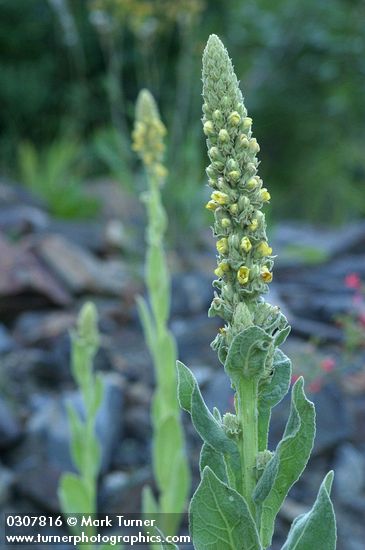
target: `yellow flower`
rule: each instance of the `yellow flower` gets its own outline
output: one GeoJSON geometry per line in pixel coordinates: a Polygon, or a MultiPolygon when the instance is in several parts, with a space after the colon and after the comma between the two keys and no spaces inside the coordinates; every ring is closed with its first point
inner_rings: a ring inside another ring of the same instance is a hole
{"type": "Polygon", "coordinates": [[[258,253],[262,256],[270,256],[272,253],[272,248],[270,247],[266,241],[262,241],[258,246],[257,249],[258,253]]]}
{"type": "Polygon", "coordinates": [[[233,125],[233,126],[237,126],[239,125],[241,121],[241,117],[237,111],[232,111],[228,118],[229,123],[233,125]]]}
{"type": "Polygon", "coordinates": [[[260,273],[262,279],[265,283],[269,283],[272,281],[273,277],[273,275],[266,266],[264,266],[261,271],[261,275],[260,273]]]}
{"type": "Polygon", "coordinates": [[[206,121],[203,126],[203,130],[205,134],[205,135],[209,136],[213,134],[214,134],[214,126],[212,122],[210,121],[206,121]]]}
{"type": "Polygon", "coordinates": [[[209,210],[214,211],[218,208],[219,204],[212,200],[210,200],[205,206],[205,208],[209,210]]]}
{"type": "Polygon", "coordinates": [[[255,231],[258,227],[258,221],[255,217],[249,225],[250,226],[248,226],[251,231],[255,231]]]}
{"type": "Polygon", "coordinates": [[[247,237],[243,237],[240,244],[241,249],[245,251],[247,253],[251,250],[252,246],[250,239],[247,237]]]}
{"type": "Polygon", "coordinates": [[[228,252],[228,242],[227,238],[222,238],[217,241],[216,246],[217,249],[220,254],[224,254],[228,252]]]}
{"type": "Polygon", "coordinates": [[[270,200],[271,196],[267,189],[266,188],[262,188],[261,191],[261,197],[264,202],[268,202],[270,200]]]}
{"type": "Polygon", "coordinates": [[[217,267],[214,271],[215,275],[221,278],[223,277],[225,273],[229,271],[230,268],[228,263],[226,262],[220,262],[217,267]]]}
{"type": "Polygon", "coordinates": [[[161,164],[159,163],[157,164],[156,164],[154,168],[156,176],[161,179],[166,177],[168,173],[167,169],[161,164]]]}
{"type": "Polygon", "coordinates": [[[249,275],[250,271],[248,267],[244,266],[241,266],[238,271],[237,273],[237,277],[238,281],[241,285],[247,284],[247,283],[249,279],[249,275]]]}
{"type": "Polygon", "coordinates": [[[224,205],[228,203],[229,201],[229,196],[225,193],[223,193],[219,191],[214,191],[211,196],[212,200],[216,202],[220,205],[224,205]]]}

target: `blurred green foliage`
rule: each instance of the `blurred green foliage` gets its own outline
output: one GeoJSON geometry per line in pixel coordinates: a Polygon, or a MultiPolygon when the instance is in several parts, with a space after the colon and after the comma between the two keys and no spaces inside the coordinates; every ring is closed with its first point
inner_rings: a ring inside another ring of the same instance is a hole
{"type": "Polygon", "coordinates": [[[18,153],[19,170],[22,183],[28,187],[35,195],[41,198],[54,216],[61,218],[87,218],[95,216],[99,209],[98,201],[94,198],[86,195],[83,186],[83,179],[79,171],[80,164],[77,162],[80,154],[80,148],[78,144],[72,141],[60,140],[55,142],[40,152],[29,142],[20,143],[18,153]]]}
{"type": "Polygon", "coordinates": [[[261,146],[262,175],[277,199],[273,203],[274,217],[305,218],[322,223],[338,223],[365,214],[365,157],[363,153],[365,133],[364,81],[365,77],[365,4],[360,0],[212,0],[19,0],[0,0],[0,89],[1,115],[0,162],[2,171],[15,172],[14,158],[20,141],[28,140],[42,147],[64,133],[75,135],[101,162],[100,167],[130,186],[129,176],[135,165],[129,153],[129,138],[134,100],[140,87],[148,87],[158,100],[170,135],[168,159],[170,177],[166,188],[166,207],[175,226],[175,233],[199,227],[203,216],[199,194],[204,193],[204,144],[200,124],[200,58],[207,36],[213,32],[221,35],[235,60],[243,91],[249,98],[248,108],[256,123],[255,133],[261,146]],[[118,160],[120,146],[124,152],[118,160]]]}

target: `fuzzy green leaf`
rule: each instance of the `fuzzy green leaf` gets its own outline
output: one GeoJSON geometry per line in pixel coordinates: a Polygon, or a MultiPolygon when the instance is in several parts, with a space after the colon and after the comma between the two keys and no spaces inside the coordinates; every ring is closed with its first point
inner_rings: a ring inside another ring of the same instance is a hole
{"type": "Polygon", "coordinates": [[[147,515],[154,514],[158,514],[159,512],[159,507],[150,487],[148,486],[144,486],[142,492],[142,513],[147,515]]]}
{"type": "Polygon", "coordinates": [[[336,524],[334,511],[332,503],[330,499],[330,494],[333,478],[333,473],[332,471],[327,474],[322,483],[316,500],[311,510],[307,513],[296,518],[290,530],[287,540],[281,550],[317,550],[335,550],[336,546],[336,524]]]}
{"type": "Polygon", "coordinates": [[[267,442],[270,418],[271,416],[271,409],[279,403],[287,393],[289,388],[291,375],[291,363],[288,357],[280,350],[276,350],[274,356],[273,367],[274,373],[270,383],[264,385],[259,389],[258,408],[258,427],[259,451],[264,451],[267,447],[267,442]]]}
{"type": "Polygon", "coordinates": [[[275,518],[291,486],[298,480],[308,461],[313,445],[315,433],[315,416],[314,405],[306,398],[303,388],[303,381],[301,377],[293,387],[290,414],[283,437],[278,445],[274,455],[267,465],[257,485],[253,496],[255,501],[261,507],[261,538],[264,548],[270,546],[274,527],[275,518]]]}
{"type": "Polygon", "coordinates": [[[71,514],[90,511],[90,494],[82,479],[71,473],[66,473],[61,477],[58,493],[62,511],[67,514],[71,514]]]}
{"type": "Polygon", "coordinates": [[[235,336],[229,348],[225,364],[225,370],[237,388],[242,377],[247,378],[259,378],[265,367],[265,361],[273,339],[263,330],[255,325],[246,329],[235,336]]]}
{"type": "Polygon", "coordinates": [[[204,472],[203,471],[207,465],[210,468],[220,480],[226,483],[228,482],[227,477],[227,472],[226,467],[222,453],[217,452],[216,450],[207,443],[204,443],[201,450],[200,457],[200,462],[199,466],[200,468],[200,472],[204,472]]]}
{"type": "Polygon", "coordinates": [[[172,415],[170,415],[163,420],[155,429],[153,448],[153,457],[156,480],[159,488],[162,489],[168,486],[171,481],[174,468],[174,458],[182,445],[182,437],[176,417],[172,415]]]}
{"type": "Polygon", "coordinates": [[[178,393],[181,406],[191,414],[192,421],[194,426],[201,438],[218,452],[223,453],[227,467],[230,480],[239,489],[241,482],[241,467],[239,451],[235,442],[228,437],[220,424],[206,406],[195,378],[191,371],[182,363],[178,360],[177,364],[178,370],[178,393]]]}
{"type": "Polygon", "coordinates": [[[243,497],[236,491],[221,481],[207,466],[203,472],[202,479],[192,499],[190,507],[190,528],[195,550],[223,550],[262,550],[256,526],[243,497]]]}
{"type": "Polygon", "coordinates": [[[154,355],[155,337],[155,329],[150,311],[146,302],[141,296],[137,296],[137,305],[138,309],[139,317],[141,321],[145,339],[149,348],[151,354],[154,355]]]}
{"type": "Polygon", "coordinates": [[[84,449],[84,425],[80,418],[78,414],[70,403],[67,403],[67,410],[70,429],[71,435],[70,440],[71,454],[74,464],[79,471],[82,471],[85,460],[84,449]]]}
{"type": "Polygon", "coordinates": [[[190,413],[191,413],[191,403],[192,393],[195,386],[196,385],[196,381],[192,373],[189,368],[185,366],[182,362],[178,361],[176,363],[178,374],[178,396],[181,408],[190,413]]]}

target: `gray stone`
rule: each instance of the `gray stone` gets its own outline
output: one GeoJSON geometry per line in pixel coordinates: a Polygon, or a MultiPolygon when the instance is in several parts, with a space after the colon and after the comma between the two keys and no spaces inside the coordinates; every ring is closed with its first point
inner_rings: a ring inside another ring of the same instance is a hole
{"type": "Polygon", "coordinates": [[[19,422],[5,401],[0,397],[0,449],[4,449],[10,447],[16,443],[19,439],[22,433],[22,430],[19,422]]]}
{"type": "MultiPolygon", "coordinates": [[[[36,403],[37,410],[31,418],[27,428],[26,440],[24,444],[26,448],[30,448],[34,454],[39,454],[39,448],[43,453],[44,459],[62,470],[73,470],[74,466],[70,454],[70,436],[66,406],[66,402],[72,404],[82,416],[84,410],[80,392],[71,391],[66,393],[60,398],[52,399],[45,397],[36,403]]],[[[97,415],[96,428],[101,448],[101,472],[107,471],[111,463],[114,452],[122,435],[123,401],[123,391],[120,376],[113,374],[104,375],[105,392],[103,401],[97,415]]]]}
{"type": "Polygon", "coordinates": [[[127,514],[140,512],[140,501],[142,488],[147,484],[152,483],[150,469],[143,468],[131,473],[127,473],[120,471],[111,472],[105,476],[100,487],[99,504],[99,509],[101,513],[119,514],[123,513],[127,514]]]}
{"type": "Polygon", "coordinates": [[[336,500],[346,505],[353,505],[362,501],[362,508],[365,513],[365,458],[361,452],[350,443],[345,443],[336,450],[334,469],[336,474],[334,484],[336,500]]]}
{"type": "Polygon", "coordinates": [[[11,491],[14,481],[14,476],[13,472],[9,469],[0,464],[0,508],[9,500],[11,491]]]}
{"type": "Polygon", "coordinates": [[[13,340],[8,331],[4,325],[0,324],[0,354],[6,353],[12,350],[13,349],[15,344],[13,340]]]}
{"type": "Polygon", "coordinates": [[[85,292],[92,292],[120,296],[123,290],[125,290],[128,282],[128,274],[124,263],[119,260],[108,260],[102,261],[95,257],[88,251],[69,241],[58,235],[49,235],[38,242],[37,249],[37,253],[40,257],[47,265],[64,283],[71,292],[77,294],[85,292]]]}

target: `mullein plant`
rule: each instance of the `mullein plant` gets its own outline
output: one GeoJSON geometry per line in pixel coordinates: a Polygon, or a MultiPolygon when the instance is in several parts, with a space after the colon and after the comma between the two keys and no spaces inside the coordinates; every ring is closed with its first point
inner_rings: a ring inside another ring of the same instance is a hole
{"type": "MultiPolygon", "coordinates": [[[[302,377],[298,379],[292,389],[290,413],[282,439],[274,451],[268,450],[268,437],[271,409],[281,401],[288,391],[291,377],[291,362],[278,347],[285,341],[291,329],[278,307],[270,305],[263,298],[273,277],[273,253],[267,239],[263,206],[270,201],[270,194],[257,174],[259,145],[252,135],[252,119],[248,116],[230,58],[219,37],[211,35],[203,54],[203,128],[206,136],[210,162],[207,173],[212,190],[211,199],[206,206],[214,215],[213,233],[216,239],[218,265],[215,271],[217,278],[213,284],[216,290],[208,316],[220,316],[224,323],[212,345],[230,380],[234,393],[234,413],[227,412],[223,415],[215,408],[211,414],[204,402],[194,375],[186,366],[178,362],[178,391],[181,407],[191,414],[192,421],[203,442],[200,459],[201,481],[190,503],[190,528],[195,549],[238,550],[262,550],[270,547],[277,515],[289,490],[302,474],[312,450],[315,433],[315,407],[305,396],[302,377]]],[[[330,497],[333,472],[329,472],[323,481],[313,507],[294,521],[282,550],[333,550],[336,545],[336,529],[334,512],[330,497]]]]}
{"type": "MultiPolygon", "coordinates": [[[[62,512],[66,514],[95,514],[97,510],[97,483],[101,460],[100,444],[96,434],[96,418],[103,399],[104,388],[101,376],[93,372],[93,361],[99,347],[100,338],[97,323],[97,312],[95,306],[89,302],[82,307],[78,317],[76,329],[72,334],[71,347],[71,369],[74,380],[81,394],[84,408],[82,417],[74,405],[69,404],[67,409],[71,436],[71,454],[77,473],[65,473],[61,478],[58,493],[62,512]]],[[[83,529],[89,537],[96,534],[94,526],[83,529]]],[[[93,545],[84,545],[79,548],[93,548],[93,545]]],[[[110,548],[107,543],[101,548],[110,548]]],[[[76,526],[73,531],[79,532],[76,526]]]]}
{"type": "Polygon", "coordinates": [[[170,307],[170,278],[163,243],[167,225],[167,218],[161,199],[161,191],[167,172],[163,164],[165,127],[161,121],[156,103],[148,90],[142,90],[137,99],[135,124],[133,132],[133,148],[138,154],[144,166],[149,187],[142,197],[147,209],[148,224],[146,234],[147,248],[145,270],[145,277],[148,294],[148,303],[139,296],[138,303],[139,313],[148,347],[154,364],[156,387],[153,398],[151,415],[153,432],[152,452],[153,470],[158,492],[158,499],[155,498],[150,487],[145,486],[142,497],[142,509],[145,514],[158,513],[163,514],[160,527],[166,534],[173,535],[178,531],[182,513],[185,509],[190,487],[190,476],[186,453],[179,403],[177,397],[177,379],[175,366],[177,353],[175,340],[168,327],[170,307]]]}

